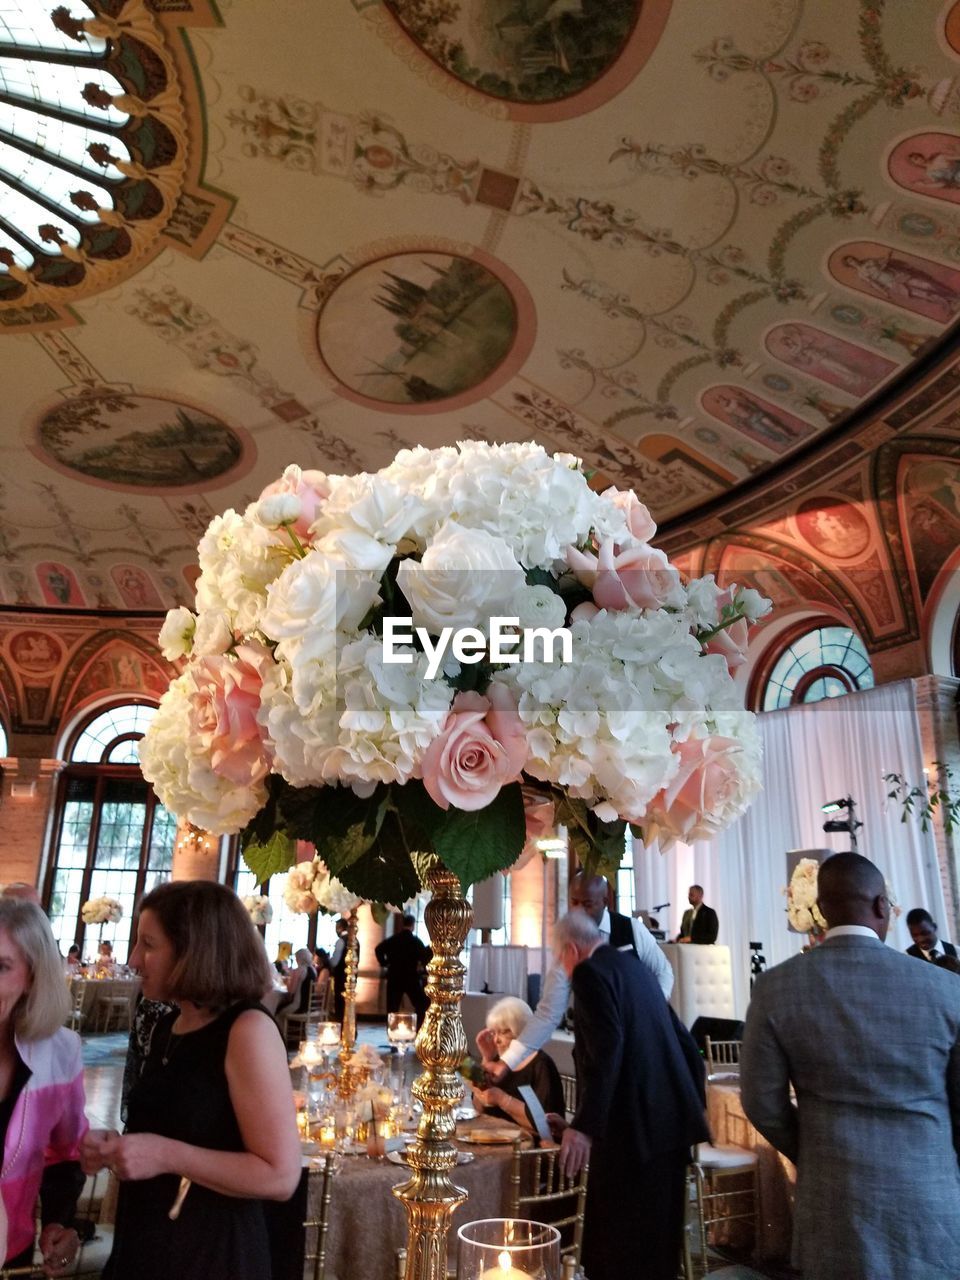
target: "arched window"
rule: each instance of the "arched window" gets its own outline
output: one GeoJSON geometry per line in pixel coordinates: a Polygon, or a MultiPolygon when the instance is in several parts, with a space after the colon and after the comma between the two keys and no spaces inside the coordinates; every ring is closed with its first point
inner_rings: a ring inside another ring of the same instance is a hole
{"type": "Polygon", "coordinates": [[[852,629],[841,626],[820,626],[807,631],[793,639],[780,655],[773,666],[765,688],[762,709],[768,711],[803,702],[813,702],[872,687],[874,682],[870,660],[862,641],[852,629]]]}
{"type": "Polygon", "coordinates": [[[117,706],[94,714],[80,729],[67,753],[68,763],[59,781],[54,850],[48,882],[49,914],[55,936],[64,954],[75,940],[88,960],[93,958],[100,937],[113,943],[115,959],[122,962],[127,959],[134,910],[143,894],[170,877],[177,820],[157,799],[141,773],[135,748],[156,711],[153,706],[138,703],[117,706]],[[118,899],[124,908],[119,923],[84,927],[80,909],[86,900],[104,895],[118,899]]]}
{"type": "Polygon", "coordinates": [[[6,757],[8,754],[8,739],[6,731],[1,722],[0,725],[0,757],[6,757]]]}

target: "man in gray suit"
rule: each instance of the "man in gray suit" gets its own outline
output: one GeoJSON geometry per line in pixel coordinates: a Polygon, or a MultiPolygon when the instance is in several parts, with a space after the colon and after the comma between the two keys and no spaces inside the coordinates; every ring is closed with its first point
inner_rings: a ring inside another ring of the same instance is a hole
{"type": "Polygon", "coordinates": [[[884,947],[891,912],[882,874],[868,859],[844,852],[825,860],[819,871],[819,906],[830,927],[823,944],[768,971],[755,982],[740,1059],[743,1106],[756,1128],[798,1167],[793,1259],[806,1280],[957,1280],[960,1273],[960,988],[955,976],[884,947]]]}

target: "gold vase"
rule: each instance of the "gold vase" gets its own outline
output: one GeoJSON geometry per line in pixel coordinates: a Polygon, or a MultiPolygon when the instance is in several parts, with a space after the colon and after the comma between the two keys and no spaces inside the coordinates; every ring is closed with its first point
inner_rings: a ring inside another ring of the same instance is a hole
{"type": "Polygon", "coordinates": [[[348,917],[348,931],[346,941],[344,994],[344,1009],[341,1033],[341,1044],[344,1051],[350,1054],[356,1041],[356,1009],[358,960],[357,941],[357,933],[358,927],[357,910],[353,908],[348,917]]]}
{"type": "Polygon", "coordinates": [[[434,956],[427,967],[426,993],[431,1002],[416,1039],[416,1051],[424,1070],[411,1089],[423,1107],[415,1143],[406,1154],[413,1172],[410,1180],[393,1188],[393,1192],[403,1204],[409,1221],[404,1280],[446,1280],[447,1237],[453,1212],[468,1199],[466,1190],[454,1184],[449,1175],[458,1155],[451,1139],[455,1130],[454,1110],[463,1096],[463,1084],[458,1069],[467,1050],[460,1008],[464,987],[465,970],[460,958],[473,913],[463,896],[458,878],[437,863],[427,874],[426,884],[433,894],[424,914],[434,956]]]}

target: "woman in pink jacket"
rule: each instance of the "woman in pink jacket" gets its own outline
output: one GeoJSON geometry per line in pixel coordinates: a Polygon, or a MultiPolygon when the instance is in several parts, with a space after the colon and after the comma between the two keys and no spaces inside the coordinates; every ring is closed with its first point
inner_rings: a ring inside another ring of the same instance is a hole
{"type": "Polygon", "coordinates": [[[0,898],[0,1188],[7,1224],[5,1266],[27,1266],[32,1261],[35,1238],[35,1206],[40,1195],[42,1228],[39,1242],[46,1276],[66,1274],[78,1250],[77,1234],[70,1226],[83,1180],[79,1164],[79,1144],[86,1130],[80,1038],[62,1026],[70,1010],[61,958],[45,914],[30,901],[0,898]]]}

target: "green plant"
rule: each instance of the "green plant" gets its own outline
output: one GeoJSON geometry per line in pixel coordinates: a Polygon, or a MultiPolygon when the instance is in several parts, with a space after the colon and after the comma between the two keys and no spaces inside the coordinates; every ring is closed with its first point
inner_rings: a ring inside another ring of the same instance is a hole
{"type": "Polygon", "coordinates": [[[901,821],[906,823],[911,816],[919,818],[922,832],[927,833],[940,812],[944,830],[949,835],[960,826],[960,790],[956,787],[956,772],[943,761],[934,761],[931,770],[924,770],[926,775],[924,785],[910,785],[904,777],[897,773],[883,774],[883,780],[891,788],[887,793],[887,799],[899,803],[902,809],[901,821]]]}

